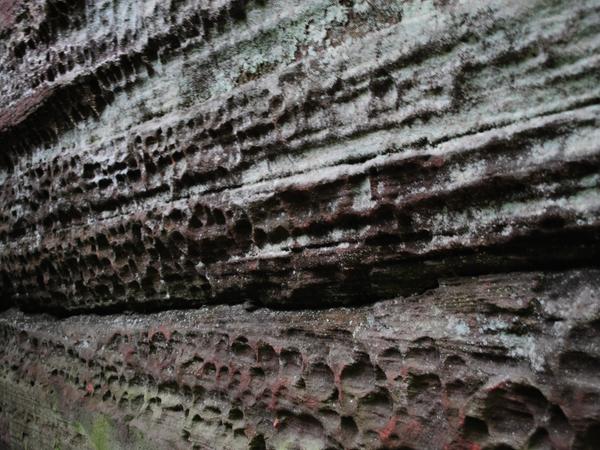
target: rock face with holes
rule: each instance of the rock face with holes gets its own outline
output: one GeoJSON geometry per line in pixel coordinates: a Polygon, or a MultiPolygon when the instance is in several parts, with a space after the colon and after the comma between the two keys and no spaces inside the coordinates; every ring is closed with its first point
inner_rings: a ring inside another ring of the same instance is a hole
{"type": "Polygon", "coordinates": [[[355,308],[342,307],[318,311],[246,311],[240,306],[212,306],[192,310],[98,316],[80,315],[60,319],[8,310],[0,318],[0,405],[4,439],[11,448],[41,448],[104,449],[128,448],[137,449],[523,449],[597,449],[600,437],[600,269],[581,269],[554,273],[526,272],[440,280],[439,287],[420,294],[355,308]]]}
{"type": "Polygon", "coordinates": [[[11,448],[426,449],[596,449],[600,441],[600,0],[135,0],[0,0],[0,309],[0,441],[11,448]]]}

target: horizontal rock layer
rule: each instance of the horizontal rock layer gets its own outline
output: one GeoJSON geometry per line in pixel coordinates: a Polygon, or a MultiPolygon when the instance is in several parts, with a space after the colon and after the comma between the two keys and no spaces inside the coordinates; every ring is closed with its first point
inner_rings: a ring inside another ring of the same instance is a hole
{"type": "Polygon", "coordinates": [[[600,6],[596,0],[574,2],[558,1],[405,2],[261,1],[148,1],[64,2],[50,0],[3,3],[13,19],[2,18],[0,143],[1,153],[0,287],[6,304],[58,312],[163,308],[249,301],[274,307],[295,308],[362,303],[413,293],[435,286],[438,277],[523,270],[554,269],[597,264],[599,209],[599,44],[600,6]]]}
{"type": "Polygon", "coordinates": [[[600,0],[527,0],[0,0],[0,448],[73,449],[428,450],[597,449],[600,441],[600,0]]]}
{"type": "Polygon", "coordinates": [[[382,302],[372,306],[311,311],[270,311],[264,308],[248,314],[239,306],[211,306],[192,311],[173,311],[142,315],[76,316],[60,320],[8,310],[0,315],[0,421],[3,437],[13,448],[53,448],[53,442],[60,442],[60,448],[287,449],[596,449],[600,434],[600,270],[585,270],[562,272],[526,272],[440,280],[440,287],[419,295],[382,302]]]}

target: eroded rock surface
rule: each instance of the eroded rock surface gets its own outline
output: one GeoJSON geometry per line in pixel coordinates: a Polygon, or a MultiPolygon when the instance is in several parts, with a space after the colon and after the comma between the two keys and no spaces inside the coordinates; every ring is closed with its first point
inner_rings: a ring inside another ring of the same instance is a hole
{"type": "Polygon", "coordinates": [[[600,250],[600,0],[231,0],[0,0],[0,309],[0,441],[12,448],[435,449],[600,448],[600,316],[598,290],[600,250]]]}
{"type": "Polygon", "coordinates": [[[599,1],[379,2],[224,2],[164,1],[64,2],[13,2],[14,18],[3,25],[0,130],[2,145],[2,221],[0,227],[3,294],[20,306],[67,311],[254,301],[272,306],[299,307],[318,304],[333,305],[373,301],[434,287],[437,277],[585,263],[598,257],[598,189],[599,1]]]}
{"type": "Polygon", "coordinates": [[[596,449],[600,430],[600,269],[549,273],[527,272],[442,280],[439,287],[416,296],[381,302],[373,306],[312,311],[245,311],[239,306],[213,306],[190,311],[101,316],[82,315],[60,320],[8,310],[0,318],[0,335],[4,344],[0,350],[0,406],[9,441],[15,448],[55,440],[64,448],[164,448],[405,449],[596,449]]]}

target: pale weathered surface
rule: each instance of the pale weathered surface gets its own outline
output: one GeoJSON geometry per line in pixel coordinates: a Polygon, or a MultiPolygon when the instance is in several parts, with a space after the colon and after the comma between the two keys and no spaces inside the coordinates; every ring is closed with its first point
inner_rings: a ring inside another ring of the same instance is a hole
{"type": "Polygon", "coordinates": [[[130,2],[117,0],[70,11],[45,34],[31,26],[44,18],[30,5],[32,17],[7,27],[0,79],[5,80],[0,126],[4,160],[1,228],[2,292],[15,303],[36,308],[70,310],[243,301],[248,299],[274,306],[301,307],[314,302],[316,290],[319,304],[365,302],[433,287],[437,276],[584,263],[598,256],[599,82],[599,1],[523,1],[441,2],[332,2],[238,2],[197,6],[192,2],[130,2]],[[22,43],[35,40],[34,49],[22,43]]]}
{"type": "Polygon", "coordinates": [[[134,448],[419,449],[600,448],[600,315],[597,283],[600,241],[600,0],[0,0],[0,299],[1,317],[0,440],[13,448],[134,448]]]}

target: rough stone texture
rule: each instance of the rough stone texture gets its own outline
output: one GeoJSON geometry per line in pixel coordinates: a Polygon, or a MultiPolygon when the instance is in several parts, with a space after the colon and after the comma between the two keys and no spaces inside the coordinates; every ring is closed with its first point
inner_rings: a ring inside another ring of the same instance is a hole
{"type": "Polygon", "coordinates": [[[143,2],[113,2],[25,2],[18,7],[14,25],[6,27],[0,78],[4,84],[0,125],[2,144],[2,292],[17,305],[71,311],[114,307],[254,301],[274,306],[302,307],[311,303],[338,304],[387,298],[432,287],[439,276],[580,263],[598,257],[598,123],[600,16],[598,1],[562,2],[488,1],[473,3],[399,2],[341,4],[329,1],[267,3],[143,2]]]}
{"type": "Polygon", "coordinates": [[[59,320],[44,316],[28,316],[13,309],[0,318],[0,334],[5,345],[0,349],[0,405],[9,443],[15,448],[38,448],[39,442],[60,442],[60,448],[134,448],[295,449],[509,449],[598,449],[600,434],[600,270],[585,270],[550,273],[527,272],[441,280],[439,287],[418,295],[358,308],[338,308],[321,311],[245,311],[239,306],[214,306],[188,311],[102,316],[81,315],[59,320]]]}
{"type": "Polygon", "coordinates": [[[600,235],[600,0],[143,0],[0,0],[0,286],[1,328],[0,441],[12,448],[197,448],[416,449],[600,448],[600,302],[598,296],[600,235]]]}

